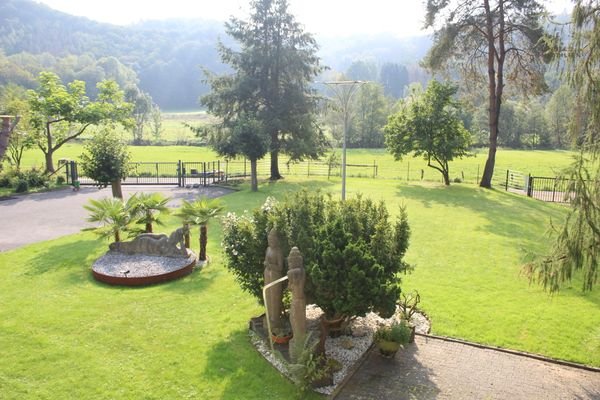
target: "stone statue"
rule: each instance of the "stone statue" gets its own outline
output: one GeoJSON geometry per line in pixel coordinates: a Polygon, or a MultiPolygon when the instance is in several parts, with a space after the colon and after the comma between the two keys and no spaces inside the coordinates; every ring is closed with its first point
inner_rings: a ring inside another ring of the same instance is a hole
{"type": "MultiPolygon", "coordinates": [[[[281,278],[284,264],[283,255],[279,242],[276,229],[272,228],[268,235],[268,246],[264,263],[265,267],[264,274],[264,286],[281,278]]],[[[268,309],[268,317],[273,331],[276,328],[281,328],[281,316],[283,309],[282,297],[283,297],[283,285],[276,285],[266,290],[266,305],[268,309]]]]}
{"type": "Polygon", "coordinates": [[[131,255],[139,254],[144,255],[162,256],[169,257],[187,257],[188,255],[184,242],[184,238],[187,228],[183,227],[173,232],[168,238],[166,234],[143,233],[139,235],[131,241],[127,242],[114,242],[109,245],[110,250],[131,255]]]}
{"type": "Polygon", "coordinates": [[[287,274],[289,282],[289,287],[291,294],[290,321],[294,338],[291,339],[289,349],[291,359],[296,361],[306,336],[306,301],[304,289],[306,279],[306,275],[303,263],[303,259],[301,254],[297,247],[293,247],[288,257],[288,270],[287,274]]]}

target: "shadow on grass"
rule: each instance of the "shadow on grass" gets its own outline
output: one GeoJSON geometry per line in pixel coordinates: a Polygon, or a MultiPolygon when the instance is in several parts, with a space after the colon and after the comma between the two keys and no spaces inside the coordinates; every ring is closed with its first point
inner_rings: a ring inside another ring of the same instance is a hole
{"type": "Polygon", "coordinates": [[[251,343],[246,330],[241,329],[231,332],[229,336],[213,346],[208,352],[206,362],[206,369],[200,373],[203,378],[219,383],[226,383],[220,398],[225,399],[257,399],[276,398],[299,399],[323,399],[316,394],[303,393],[284,377],[260,355],[251,343]]]}
{"type": "Polygon", "coordinates": [[[461,185],[453,185],[449,187],[437,186],[403,185],[398,189],[398,196],[421,202],[425,208],[430,208],[440,205],[458,208],[465,208],[484,217],[489,222],[479,228],[485,230],[489,233],[506,237],[519,242],[521,247],[528,248],[535,248],[547,239],[544,233],[536,234],[541,228],[543,233],[550,221],[561,221],[564,214],[558,208],[546,203],[501,191],[478,188],[461,185]]]}
{"type": "Polygon", "coordinates": [[[98,256],[98,250],[100,245],[98,240],[79,240],[79,241],[62,244],[51,245],[34,257],[28,266],[29,268],[25,270],[24,275],[29,276],[38,276],[53,272],[68,271],[68,283],[73,284],[80,284],[87,281],[94,281],[91,274],[91,267],[94,261],[98,256]]]}

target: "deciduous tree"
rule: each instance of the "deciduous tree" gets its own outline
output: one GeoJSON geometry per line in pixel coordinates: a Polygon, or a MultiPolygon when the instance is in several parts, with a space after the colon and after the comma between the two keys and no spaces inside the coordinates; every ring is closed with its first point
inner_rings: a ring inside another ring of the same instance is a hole
{"type": "Polygon", "coordinates": [[[425,93],[421,95],[416,94],[405,100],[401,111],[391,117],[388,123],[384,128],[387,148],[394,156],[396,160],[400,160],[403,156],[414,152],[414,156],[422,156],[427,161],[428,166],[439,171],[442,175],[446,185],[450,185],[449,172],[449,162],[456,158],[461,158],[467,155],[470,141],[470,134],[464,127],[458,113],[459,104],[451,97],[457,93],[457,88],[450,84],[442,84],[432,79],[425,93]]]}
{"type": "Polygon", "coordinates": [[[131,123],[130,117],[132,105],[123,100],[123,93],[115,81],[103,81],[97,84],[99,93],[96,101],[92,101],[86,96],[85,83],[76,80],[65,86],[56,74],[49,72],[41,72],[39,78],[39,89],[28,91],[29,103],[32,113],[31,120],[37,131],[36,143],[45,155],[46,172],[54,172],[53,157],[54,152],[68,142],[80,136],[90,126],[112,121],[121,123],[129,127],[131,123]]]}
{"type": "Polygon", "coordinates": [[[114,132],[109,129],[104,129],[95,135],[91,141],[86,145],[84,153],[80,156],[82,169],[86,177],[94,179],[100,187],[107,187],[110,183],[113,196],[122,199],[123,197],[121,186],[121,180],[127,177],[130,155],[125,144],[122,141],[114,132]]]}
{"type": "Polygon", "coordinates": [[[489,150],[480,185],[487,188],[491,187],[498,141],[498,127],[505,85],[511,83],[528,94],[542,93],[546,86],[543,78],[544,66],[543,61],[549,61],[549,40],[544,40],[546,36],[542,19],[545,9],[538,0],[427,0],[427,10],[425,26],[436,28],[433,45],[423,64],[433,71],[451,68],[458,68],[467,83],[487,84],[488,99],[489,150]]]}

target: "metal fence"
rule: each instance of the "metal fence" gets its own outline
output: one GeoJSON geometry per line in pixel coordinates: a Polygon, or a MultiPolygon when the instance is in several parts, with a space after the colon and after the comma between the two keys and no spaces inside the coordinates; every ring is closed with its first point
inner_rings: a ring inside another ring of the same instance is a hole
{"type": "Polygon", "coordinates": [[[512,170],[507,170],[504,184],[502,186],[508,191],[518,193],[540,200],[549,202],[568,203],[572,201],[574,194],[570,188],[572,182],[569,179],[557,177],[542,177],[527,175],[521,172],[512,170]]]}

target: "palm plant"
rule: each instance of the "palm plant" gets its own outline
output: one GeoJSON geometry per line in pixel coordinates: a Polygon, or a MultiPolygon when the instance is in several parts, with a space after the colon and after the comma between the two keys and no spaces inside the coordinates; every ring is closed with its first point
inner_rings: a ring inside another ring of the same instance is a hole
{"type": "Polygon", "coordinates": [[[177,214],[183,221],[184,226],[194,225],[198,225],[200,233],[199,243],[200,245],[199,260],[202,261],[206,260],[207,234],[207,225],[210,219],[211,219],[220,213],[224,208],[220,200],[216,199],[210,199],[203,197],[191,202],[183,199],[182,205],[177,214]]]}
{"type": "Polygon", "coordinates": [[[88,204],[83,207],[91,213],[86,220],[89,222],[98,222],[103,225],[95,228],[87,228],[83,230],[92,230],[100,236],[108,238],[113,237],[115,242],[121,241],[121,232],[126,231],[131,221],[130,213],[126,205],[119,198],[105,198],[98,200],[90,199],[88,204]]]}
{"type": "Polygon", "coordinates": [[[127,206],[131,213],[136,223],[145,225],[144,233],[153,233],[153,224],[160,225],[164,225],[161,216],[168,214],[170,211],[167,205],[170,198],[166,197],[159,193],[135,193],[127,202],[127,206]]]}

